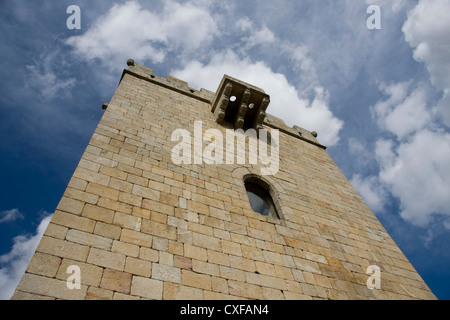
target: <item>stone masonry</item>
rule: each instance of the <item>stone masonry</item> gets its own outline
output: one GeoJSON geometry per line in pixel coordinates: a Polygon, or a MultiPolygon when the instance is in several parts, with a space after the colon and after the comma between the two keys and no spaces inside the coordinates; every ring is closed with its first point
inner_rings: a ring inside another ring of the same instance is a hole
{"type": "Polygon", "coordinates": [[[216,94],[207,90],[193,90],[185,82],[170,76],[163,78],[154,74],[153,70],[130,60],[112,100],[103,106],[105,111],[56,209],[49,225],[12,299],[301,299],[436,299],[433,294],[316,138],[316,134],[298,127],[288,127],[279,119],[260,111],[263,128],[279,130],[279,170],[276,175],[260,177],[270,186],[270,192],[279,211],[280,219],[265,217],[251,210],[243,179],[249,175],[259,177],[259,165],[241,165],[173,164],[170,152],[177,142],[171,142],[171,133],[180,128],[192,131],[195,121],[203,121],[203,130],[212,128],[224,131],[211,108],[216,94]],[[373,264],[380,268],[381,289],[369,289],[367,269],[373,264]],[[68,266],[78,266],[80,270],[80,289],[68,289],[68,266]]]}

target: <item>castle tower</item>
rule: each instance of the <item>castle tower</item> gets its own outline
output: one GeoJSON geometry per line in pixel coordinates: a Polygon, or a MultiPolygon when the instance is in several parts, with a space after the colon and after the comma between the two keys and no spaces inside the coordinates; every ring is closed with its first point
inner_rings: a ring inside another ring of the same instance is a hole
{"type": "Polygon", "coordinates": [[[433,294],[316,138],[317,134],[298,127],[288,127],[281,120],[266,113],[270,104],[269,92],[225,75],[216,92],[191,89],[186,82],[172,77],[162,78],[154,74],[153,70],[129,60],[118,87],[95,131],[75,171],[44,235],[14,295],[13,299],[251,299],[436,299],[433,294]]]}

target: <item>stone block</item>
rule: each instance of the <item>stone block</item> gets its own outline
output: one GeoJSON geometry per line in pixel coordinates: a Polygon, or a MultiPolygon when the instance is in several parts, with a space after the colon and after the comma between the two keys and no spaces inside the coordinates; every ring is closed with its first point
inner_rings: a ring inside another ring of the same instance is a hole
{"type": "Polygon", "coordinates": [[[264,299],[267,300],[283,300],[286,298],[281,290],[270,288],[264,287],[262,288],[264,299]]]}
{"type": "Polygon", "coordinates": [[[140,300],[140,297],[129,295],[123,294],[118,292],[114,292],[113,296],[113,300],[140,300]]]}
{"type": "Polygon", "coordinates": [[[63,211],[77,215],[80,215],[83,209],[85,203],[84,202],[67,197],[63,197],[59,203],[57,209],[63,211]]]}
{"type": "Polygon", "coordinates": [[[97,206],[112,210],[121,212],[127,214],[131,214],[132,212],[132,206],[128,204],[118,201],[106,198],[100,198],[97,204],[97,206]]]}
{"type": "Polygon", "coordinates": [[[284,290],[286,289],[286,284],[284,280],[275,277],[254,273],[250,272],[246,272],[246,282],[266,287],[275,288],[275,289],[284,290]]]}
{"type": "Polygon", "coordinates": [[[45,236],[43,236],[36,250],[37,252],[46,253],[57,257],[66,258],[72,259],[78,261],[86,261],[89,251],[89,247],[64,240],[52,238],[45,236]]]}
{"type": "Polygon", "coordinates": [[[95,220],[90,219],[85,217],[82,217],[75,215],[56,210],[52,217],[51,223],[82,231],[89,232],[93,232],[95,225],[95,220]]]}
{"type": "Polygon", "coordinates": [[[81,167],[77,167],[73,175],[75,177],[104,186],[108,186],[108,185],[110,181],[110,177],[106,175],[86,169],[81,167]]]}
{"type": "Polygon", "coordinates": [[[85,300],[112,300],[113,298],[114,292],[110,290],[103,289],[94,287],[90,287],[87,292],[85,300]]]}
{"type": "Polygon", "coordinates": [[[87,286],[81,284],[81,288],[72,290],[68,289],[66,281],[58,280],[53,278],[49,278],[42,276],[30,274],[24,274],[24,275],[17,288],[17,290],[39,295],[46,296],[54,297],[58,299],[73,300],[81,300],[85,299],[87,290],[87,286]]]}
{"type": "Polygon", "coordinates": [[[152,266],[152,279],[162,280],[163,281],[177,283],[181,283],[181,271],[179,268],[171,266],[164,265],[159,263],[153,263],[152,266]]]}
{"type": "Polygon", "coordinates": [[[234,280],[242,282],[246,282],[245,272],[242,270],[231,267],[223,266],[219,266],[220,272],[220,277],[225,279],[234,280]]]}
{"type": "Polygon", "coordinates": [[[188,300],[190,301],[195,300],[203,300],[204,298],[203,294],[203,290],[196,288],[186,286],[167,282],[164,282],[164,291],[163,300],[188,300]]]}
{"type": "Polygon", "coordinates": [[[73,229],[68,231],[66,238],[69,241],[80,244],[107,250],[111,248],[112,243],[111,239],[92,234],[77,230],[73,229]]]}
{"type": "Polygon", "coordinates": [[[222,250],[223,252],[228,254],[242,257],[242,253],[241,246],[240,244],[229,241],[222,240],[222,250]]]}
{"type": "Polygon", "coordinates": [[[202,261],[196,260],[192,260],[192,271],[199,273],[201,273],[213,276],[219,276],[220,272],[219,271],[219,266],[215,264],[209,263],[202,261]]]}
{"type": "Polygon", "coordinates": [[[134,257],[138,257],[140,249],[138,245],[128,243],[120,241],[114,240],[112,246],[111,251],[114,252],[123,254],[127,256],[134,257]]]}
{"type": "Polygon", "coordinates": [[[99,196],[92,194],[76,189],[69,187],[68,187],[64,193],[64,197],[66,197],[70,198],[95,205],[97,202],[99,198],[99,196]]]}
{"type": "Polygon", "coordinates": [[[165,204],[160,202],[145,198],[142,202],[142,206],[145,210],[146,209],[164,214],[169,215],[174,215],[175,207],[172,205],[165,204]]]}
{"type": "Polygon", "coordinates": [[[91,248],[87,260],[87,262],[95,265],[116,270],[120,271],[124,271],[125,261],[125,255],[118,253],[116,253],[95,248],[91,248]]]}
{"type": "MultiPolygon", "coordinates": [[[[113,223],[113,224],[118,226],[124,228],[130,229],[135,231],[139,231],[141,227],[142,219],[142,218],[130,215],[130,214],[120,212],[116,212],[114,216],[113,223]]],[[[131,209],[130,212],[131,214],[131,209]]]]}
{"type": "Polygon", "coordinates": [[[153,262],[158,262],[159,260],[159,252],[156,250],[150,248],[142,247],[140,249],[139,258],[145,260],[153,262]]]}
{"type": "Polygon", "coordinates": [[[226,266],[230,266],[230,260],[229,255],[224,253],[211,250],[207,250],[208,258],[208,262],[213,263],[220,265],[226,266]]]}
{"type": "Polygon", "coordinates": [[[95,225],[94,234],[96,234],[103,237],[109,238],[115,240],[119,239],[121,234],[121,228],[117,226],[112,225],[101,222],[97,222],[95,225]]]}
{"type": "Polygon", "coordinates": [[[174,267],[176,267],[182,269],[192,270],[192,259],[181,256],[175,255],[174,258],[174,267]]]}
{"type": "Polygon", "coordinates": [[[114,211],[112,210],[88,204],[86,204],[82,213],[82,216],[95,220],[100,221],[111,224],[113,220],[114,215],[114,211]]]}
{"type": "Polygon", "coordinates": [[[69,229],[69,228],[52,223],[49,223],[46,230],[45,231],[44,235],[55,238],[61,239],[65,239],[65,237],[69,229]]]}
{"type": "Polygon", "coordinates": [[[188,270],[182,270],[181,281],[182,284],[188,286],[201,289],[207,290],[211,290],[212,284],[211,280],[211,276],[203,274],[196,273],[188,270]]]}
{"type": "Polygon", "coordinates": [[[126,229],[122,229],[120,240],[121,241],[128,243],[134,244],[140,246],[151,248],[152,246],[153,237],[150,235],[132,230],[126,229]]]}
{"type": "Polygon", "coordinates": [[[132,276],[131,273],[123,272],[115,270],[109,269],[105,269],[103,275],[100,286],[101,288],[119,292],[126,294],[130,294],[132,276]]]}
{"type": "MultiPolygon", "coordinates": [[[[140,207],[142,203],[142,196],[138,196],[133,194],[122,192],[120,192],[119,197],[119,201],[130,205],[140,207]]],[[[134,209],[133,207],[133,213],[134,211],[135,207],[134,209]]]]}
{"type": "Polygon", "coordinates": [[[151,277],[152,272],[152,266],[151,262],[131,257],[127,257],[126,260],[125,268],[125,272],[132,273],[130,274],[146,277],[148,278],[151,277]]]}
{"type": "Polygon", "coordinates": [[[27,268],[26,272],[49,277],[55,277],[62,259],[51,255],[36,252],[38,253],[34,254],[27,268]]]}
{"type": "Polygon", "coordinates": [[[184,256],[188,258],[194,259],[202,261],[207,261],[208,259],[208,257],[207,250],[203,248],[198,247],[185,243],[184,246],[184,256]]]}
{"type": "Polygon", "coordinates": [[[180,242],[176,241],[172,241],[170,240],[168,244],[168,249],[169,253],[171,253],[175,255],[178,255],[183,256],[184,254],[184,244],[180,242]]]}
{"type": "Polygon", "coordinates": [[[214,237],[201,234],[193,232],[193,245],[196,246],[217,251],[222,251],[222,247],[221,240],[214,237]]]}
{"type": "Polygon", "coordinates": [[[162,300],[163,296],[163,282],[161,281],[137,276],[133,276],[132,280],[131,291],[131,295],[139,296],[143,298],[157,300],[162,300]]]}
{"type": "Polygon", "coordinates": [[[174,266],[174,262],[173,255],[165,251],[160,251],[159,254],[159,263],[162,264],[170,266],[174,266]]]}
{"type": "Polygon", "coordinates": [[[231,255],[229,257],[230,265],[238,269],[251,272],[255,272],[256,268],[255,261],[250,259],[240,257],[231,255]]]}
{"type": "Polygon", "coordinates": [[[155,222],[151,220],[143,219],[141,227],[141,231],[147,234],[148,234],[171,240],[176,240],[177,238],[177,231],[175,227],[169,225],[156,222],[155,222]]]}
{"type": "Polygon", "coordinates": [[[136,184],[133,186],[132,193],[133,195],[139,196],[145,199],[156,200],[154,201],[159,201],[160,196],[160,192],[156,190],[151,189],[147,187],[144,187],[136,184]]]}
{"type": "Polygon", "coordinates": [[[212,277],[212,291],[225,294],[228,294],[228,287],[227,280],[222,278],[216,277],[212,277]]]}
{"type": "Polygon", "coordinates": [[[243,282],[229,280],[228,282],[229,294],[232,295],[244,298],[251,299],[263,300],[264,298],[263,292],[261,287],[256,285],[243,282]]]}
{"type": "MultiPolygon", "coordinates": [[[[124,181],[124,179],[120,179],[118,178],[112,177],[110,181],[109,187],[113,189],[127,193],[131,193],[133,186],[133,184],[129,182],[124,181]]],[[[123,176],[121,177],[126,178],[126,174],[123,176]]]]}
{"type": "Polygon", "coordinates": [[[119,191],[115,189],[105,186],[90,182],[86,188],[86,192],[92,194],[97,195],[100,197],[106,198],[114,200],[117,200],[119,195],[119,191]]]}

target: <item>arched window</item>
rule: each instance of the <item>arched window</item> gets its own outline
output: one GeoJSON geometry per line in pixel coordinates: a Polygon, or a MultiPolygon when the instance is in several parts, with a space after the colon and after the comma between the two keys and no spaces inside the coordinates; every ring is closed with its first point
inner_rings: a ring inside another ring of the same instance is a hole
{"type": "Polygon", "coordinates": [[[254,178],[249,178],[244,181],[247,193],[251,207],[254,211],[259,213],[263,215],[279,219],[279,216],[276,208],[269,191],[270,187],[264,181],[254,178]]]}

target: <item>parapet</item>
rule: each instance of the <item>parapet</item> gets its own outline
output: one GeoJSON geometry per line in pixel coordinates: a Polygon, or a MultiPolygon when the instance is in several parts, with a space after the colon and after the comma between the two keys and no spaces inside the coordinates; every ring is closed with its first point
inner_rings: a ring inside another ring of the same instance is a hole
{"type": "Polygon", "coordinates": [[[154,74],[154,70],[148,67],[135,63],[135,61],[131,59],[126,62],[129,68],[124,70],[122,75],[121,80],[125,74],[130,74],[141,79],[154,83],[192,97],[203,101],[209,103],[212,99],[214,97],[214,93],[208,90],[204,89],[197,90],[189,87],[188,83],[184,81],[169,75],[166,78],[160,77],[154,74]]]}
{"type": "Polygon", "coordinates": [[[270,96],[262,89],[227,75],[224,75],[220,84],[215,93],[203,88],[199,90],[194,89],[189,86],[187,82],[171,76],[170,75],[165,78],[155,75],[154,70],[148,67],[138,64],[134,60],[130,59],[126,62],[129,68],[124,70],[122,75],[121,80],[125,74],[129,74],[139,78],[173,90],[177,92],[205,102],[211,105],[211,110],[215,117],[217,123],[222,123],[225,121],[231,122],[235,129],[259,129],[265,126],[275,129],[277,129],[281,132],[321,148],[326,149],[317,139],[317,133],[313,131],[311,132],[298,126],[290,127],[285,124],[284,121],[272,115],[265,113],[270,103],[270,96]]]}

